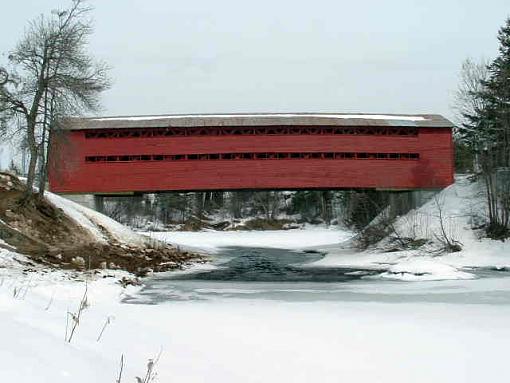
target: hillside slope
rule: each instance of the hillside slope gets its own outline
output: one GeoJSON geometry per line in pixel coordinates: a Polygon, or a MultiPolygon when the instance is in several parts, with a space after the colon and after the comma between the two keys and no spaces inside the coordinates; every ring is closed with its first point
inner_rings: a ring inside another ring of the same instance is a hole
{"type": "Polygon", "coordinates": [[[144,274],[152,270],[163,271],[180,267],[183,263],[199,259],[196,255],[186,252],[181,252],[169,245],[135,233],[117,222],[99,213],[81,206],[51,193],[46,193],[46,198],[42,199],[33,198],[29,200],[24,200],[25,185],[18,179],[7,173],[0,173],[0,250],[17,252],[26,255],[33,261],[56,267],[80,269],[95,269],[100,268],[121,269],[140,274],[144,274]]]}
{"type": "Polygon", "coordinates": [[[458,279],[475,278],[469,271],[473,268],[487,268],[504,271],[510,268],[510,242],[492,240],[485,237],[483,224],[486,220],[486,203],[483,188],[479,183],[471,180],[466,176],[459,176],[454,184],[443,190],[422,206],[398,218],[393,225],[395,231],[371,249],[360,252],[346,245],[340,248],[336,246],[322,247],[328,254],[325,258],[313,264],[315,266],[351,266],[387,270],[380,276],[391,279],[416,280],[458,279]],[[460,245],[460,252],[444,252],[443,230],[449,239],[460,245]],[[404,248],[398,244],[397,236],[413,243],[423,244],[414,247],[404,248]]]}

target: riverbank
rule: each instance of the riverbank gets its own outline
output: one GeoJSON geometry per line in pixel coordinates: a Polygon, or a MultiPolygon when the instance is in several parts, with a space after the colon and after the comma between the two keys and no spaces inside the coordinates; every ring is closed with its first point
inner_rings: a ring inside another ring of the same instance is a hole
{"type": "Polygon", "coordinates": [[[188,252],[181,252],[170,244],[142,236],[106,216],[46,191],[44,198],[34,195],[26,196],[26,185],[12,174],[0,172],[0,252],[9,252],[13,254],[24,254],[15,258],[32,265],[38,264],[56,268],[80,270],[101,269],[125,270],[138,275],[144,275],[153,271],[165,271],[179,268],[194,261],[202,261],[198,255],[188,252]]]}
{"type": "Polygon", "coordinates": [[[217,252],[219,248],[230,246],[257,247],[262,247],[288,249],[300,249],[309,247],[330,245],[333,246],[339,245],[353,236],[352,232],[345,230],[339,230],[337,226],[313,225],[307,225],[302,229],[278,230],[252,231],[220,231],[208,230],[197,232],[193,231],[187,232],[183,231],[175,232],[171,231],[167,232],[139,232],[151,238],[170,243],[181,248],[190,249],[212,253],[217,252]]]}

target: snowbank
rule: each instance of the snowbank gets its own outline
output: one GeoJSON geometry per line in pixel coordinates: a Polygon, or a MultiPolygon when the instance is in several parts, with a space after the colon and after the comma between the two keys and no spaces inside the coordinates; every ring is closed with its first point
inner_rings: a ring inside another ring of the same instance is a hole
{"type": "Polygon", "coordinates": [[[217,252],[220,247],[232,247],[236,246],[245,247],[261,247],[291,249],[299,249],[334,244],[338,245],[352,236],[352,233],[344,230],[340,230],[336,227],[320,227],[306,226],[305,229],[254,231],[213,231],[213,230],[197,232],[152,232],[144,234],[156,239],[161,240],[179,246],[211,252],[217,252]]]}
{"type": "MultiPolygon", "coordinates": [[[[319,249],[328,253],[325,258],[312,264],[314,266],[332,267],[337,266],[388,269],[382,277],[407,280],[432,280],[473,278],[464,269],[475,267],[510,267],[510,241],[502,242],[479,237],[483,234],[474,229],[485,215],[485,201],[482,187],[464,176],[459,176],[454,184],[440,192],[437,196],[419,208],[399,218],[394,226],[401,237],[422,238],[431,239],[433,243],[416,250],[385,252],[377,249],[363,252],[355,252],[354,250],[332,246],[319,246],[319,249]],[[440,246],[435,236],[441,236],[441,228],[439,216],[439,208],[441,210],[445,230],[449,236],[462,244],[461,252],[438,255],[437,250],[440,246]]],[[[385,247],[384,239],[379,247],[385,247]]]]}
{"type": "MultiPolygon", "coordinates": [[[[14,270],[20,268],[21,264],[27,262],[27,260],[24,256],[17,253],[6,248],[0,247],[0,269],[14,270]]],[[[0,240],[0,245],[4,246],[9,247],[6,243],[0,240]]]]}
{"type": "Polygon", "coordinates": [[[107,242],[108,238],[103,231],[106,230],[112,237],[120,242],[136,246],[147,243],[147,238],[134,232],[130,229],[116,221],[98,212],[52,193],[46,191],[45,198],[57,207],[62,209],[67,215],[80,225],[89,231],[98,241],[107,242]]]}
{"type": "Polygon", "coordinates": [[[406,259],[395,265],[389,267],[387,271],[379,275],[380,278],[408,281],[444,280],[447,279],[474,279],[475,275],[461,271],[454,267],[436,260],[422,257],[416,257],[411,259],[406,259]]]}

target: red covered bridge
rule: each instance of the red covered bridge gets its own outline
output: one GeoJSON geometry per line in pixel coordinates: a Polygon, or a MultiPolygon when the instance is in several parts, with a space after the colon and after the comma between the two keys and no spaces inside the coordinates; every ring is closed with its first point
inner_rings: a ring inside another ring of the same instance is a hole
{"type": "Polygon", "coordinates": [[[454,164],[453,160],[452,123],[438,115],[315,114],[238,114],[145,116],[68,119],[61,132],[52,136],[49,173],[50,188],[53,192],[102,194],[171,191],[236,190],[247,189],[316,189],[371,188],[400,190],[442,188],[453,183],[454,164]]]}

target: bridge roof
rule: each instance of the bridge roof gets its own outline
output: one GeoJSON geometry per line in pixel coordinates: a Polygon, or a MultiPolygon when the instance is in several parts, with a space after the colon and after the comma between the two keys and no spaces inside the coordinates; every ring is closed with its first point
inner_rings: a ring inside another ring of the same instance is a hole
{"type": "Polygon", "coordinates": [[[454,124],[441,115],[431,114],[396,115],[392,114],[352,114],[318,113],[241,113],[237,114],[184,114],[141,116],[120,116],[85,118],[70,118],[65,121],[64,128],[72,130],[95,129],[142,128],[174,127],[231,126],[283,126],[287,125],[296,126],[302,125],[307,126],[388,126],[446,128],[452,128],[454,124]]]}

